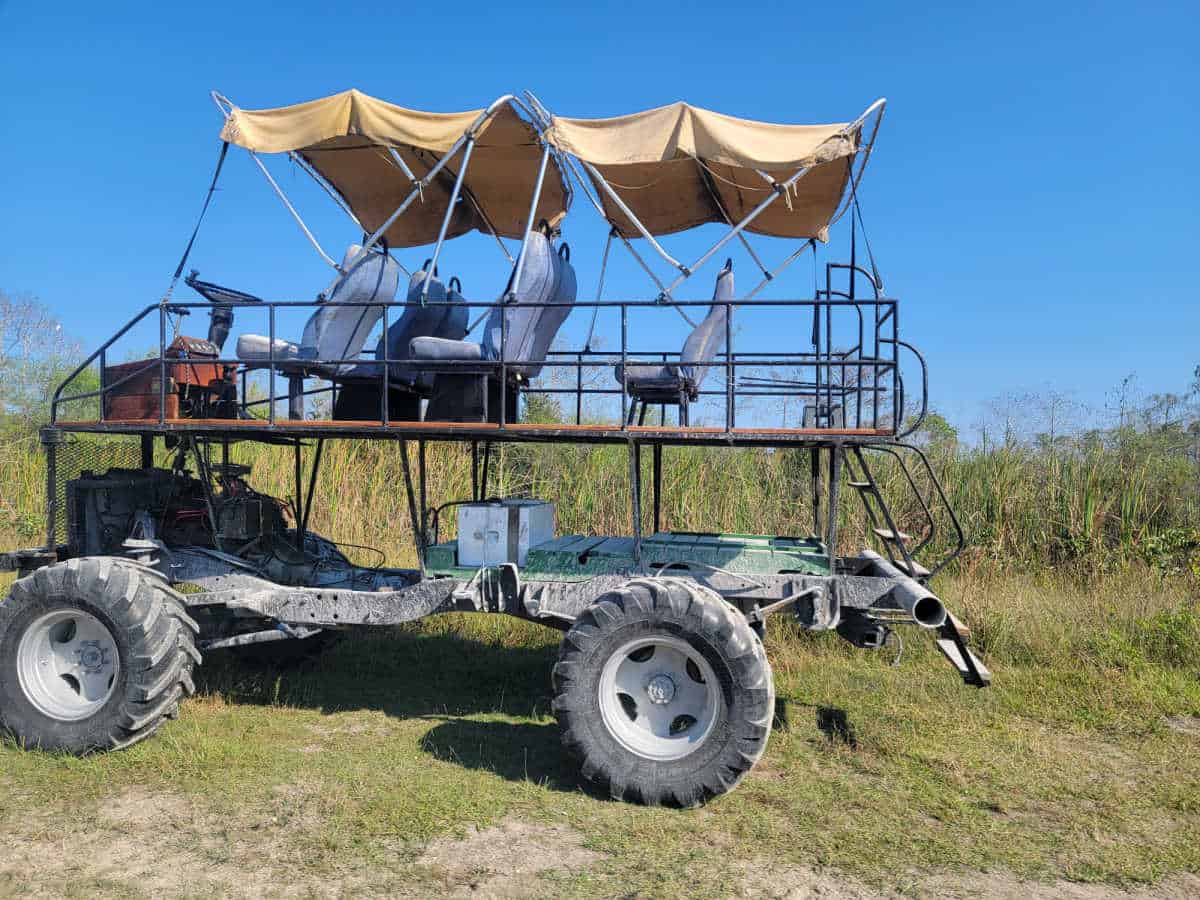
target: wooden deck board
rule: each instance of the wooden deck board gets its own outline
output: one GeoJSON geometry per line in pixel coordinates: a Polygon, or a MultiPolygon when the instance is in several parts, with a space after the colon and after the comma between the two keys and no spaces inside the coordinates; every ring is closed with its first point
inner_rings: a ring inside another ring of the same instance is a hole
{"type": "Polygon", "coordinates": [[[266,420],[169,418],[162,423],[156,418],[62,421],[55,423],[55,427],[69,430],[115,428],[137,428],[149,431],[162,427],[169,429],[287,432],[302,429],[325,430],[372,430],[387,433],[426,433],[430,432],[532,435],[547,434],[578,434],[621,438],[636,435],[696,437],[749,436],[760,438],[778,437],[784,438],[886,437],[892,433],[886,429],[817,429],[768,427],[760,428],[737,427],[731,430],[709,426],[630,426],[622,429],[619,425],[521,423],[505,425],[503,429],[495,423],[445,422],[439,421],[383,423],[377,420],[300,420],[278,419],[272,424],[266,420]]]}

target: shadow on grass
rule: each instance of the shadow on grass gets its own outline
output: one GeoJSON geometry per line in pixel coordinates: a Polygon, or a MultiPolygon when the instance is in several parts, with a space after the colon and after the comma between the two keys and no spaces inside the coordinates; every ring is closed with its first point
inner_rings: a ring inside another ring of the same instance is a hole
{"type": "Polygon", "coordinates": [[[816,709],[816,723],[818,728],[831,743],[841,743],[852,749],[857,749],[858,741],[853,725],[849,720],[844,709],[833,707],[821,706],[816,709]]]}
{"type": "Polygon", "coordinates": [[[562,750],[557,723],[480,720],[466,717],[493,715],[541,720],[551,713],[550,672],[557,654],[556,644],[508,646],[450,631],[431,634],[396,629],[359,636],[348,634],[319,658],[288,669],[249,665],[215,652],[197,672],[197,687],[200,694],[218,695],[232,703],[315,709],[327,714],[361,710],[379,711],[396,718],[441,720],[420,739],[420,748],[433,757],[471,769],[492,772],[509,780],[534,783],[553,790],[592,793],[578,776],[578,767],[562,750]]]}
{"type": "Polygon", "coordinates": [[[581,790],[600,799],[607,799],[579,777],[577,763],[567,756],[561,744],[558,727],[555,723],[542,724],[452,719],[439,724],[424,735],[420,742],[421,748],[435,758],[471,769],[494,773],[511,781],[527,781],[549,789],[573,793],[581,790]]]}
{"type": "Polygon", "coordinates": [[[504,645],[452,632],[427,634],[397,629],[359,635],[348,634],[324,655],[302,665],[285,668],[248,665],[215,653],[197,670],[197,689],[202,694],[220,695],[228,702],[313,709],[328,713],[373,709],[398,718],[465,716],[487,713],[534,717],[550,713],[550,672],[558,649],[552,645],[504,645]]]}

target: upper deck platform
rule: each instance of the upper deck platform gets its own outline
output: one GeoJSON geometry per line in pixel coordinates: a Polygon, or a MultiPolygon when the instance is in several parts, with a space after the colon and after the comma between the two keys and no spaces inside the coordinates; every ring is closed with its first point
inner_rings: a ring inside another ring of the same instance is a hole
{"type": "Polygon", "coordinates": [[[496,423],[421,422],[390,422],[342,420],[279,420],[273,424],[260,420],[170,418],[162,421],[152,419],[59,421],[52,426],[65,432],[119,434],[192,434],[235,440],[269,439],[273,436],[308,438],[420,439],[441,441],[598,443],[617,444],[633,441],[662,444],[771,446],[782,445],[824,445],[834,443],[873,443],[895,437],[889,429],[820,428],[755,428],[739,427],[728,430],[709,426],[629,426],[562,423],[509,423],[502,427],[496,423]]]}

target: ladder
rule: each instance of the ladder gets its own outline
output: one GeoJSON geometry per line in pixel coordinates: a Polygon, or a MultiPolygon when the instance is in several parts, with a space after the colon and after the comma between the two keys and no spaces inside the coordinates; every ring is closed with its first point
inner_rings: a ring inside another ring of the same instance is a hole
{"type": "MultiPolygon", "coordinates": [[[[924,584],[953,561],[966,548],[965,534],[926,455],[918,447],[899,443],[884,445],[855,445],[850,448],[845,460],[848,483],[858,494],[863,504],[871,531],[879,541],[890,563],[916,580],[924,584]],[[869,452],[887,455],[895,459],[906,483],[917,499],[923,522],[919,539],[901,530],[893,513],[880,489],[868,460],[869,452]],[[915,558],[933,542],[938,530],[931,500],[944,510],[955,533],[955,542],[952,550],[930,568],[922,564],[915,558]],[[928,493],[921,491],[905,459],[904,452],[910,452],[919,460],[932,488],[928,493]]],[[[982,687],[991,682],[991,674],[966,643],[970,632],[955,616],[949,614],[945,623],[938,629],[937,646],[958,670],[967,685],[982,687]]]]}
{"type": "Polygon", "coordinates": [[[966,546],[965,534],[926,455],[916,446],[896,443],[884,445],[853,445],[846,457],[848,485],[856,491],[862,501],[870,529],[881,545],[890,563],[924,584],[959,556],[966,546]],[[917,500],[923,522],[918,538],[902,530],[881,491],[868,460],[868,453],[887,455],[895,460],[905,482],[917,500]],[[955,545],[944,557],[928,568],[916,559],[937,537],[937,522],[933,511],[936,506],[944,510],[955,534],[955,545]],[[916,456],[931,487],[928,492],[922,491],[905,458],[906,451],[916,456]]]}

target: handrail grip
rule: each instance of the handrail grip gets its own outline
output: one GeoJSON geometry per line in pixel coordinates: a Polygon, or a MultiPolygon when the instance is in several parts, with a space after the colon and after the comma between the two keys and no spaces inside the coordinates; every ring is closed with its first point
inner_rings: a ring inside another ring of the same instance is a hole
{"type": "Polygon", "coordinates": [[[923,463],[938,494],[941,503],[948,513],[952,525],[956,533],[957,543],[955,550],[947,557],[932,568],[927,578],[931,579],[957,558],[966,548],[966,535],[952,505],[946,496],[945,492],[924,451],[914,445],[896,441],[894,445],[913,451],[923,463]]]}
{"type": "Polygon", "coordinates": [[[52,397],[51,406],[51,425],[57,421],[57,409],[63,389],[71,382],[81,374],[111,346],[144,318],[159,307],[158,303],[149,305],[131,319],[115,334],[111,337],[72,371],[57,387],[52,397]]]}
{"type": "MultiPolygon", "coordinates": [[[[922,354],[912,345],[897,338],[880,338],[879,343],[890,343],[906,349],[913,353],[921,365],[922,377],[922,398],[921,411],[912,425],[908,428],[897,433],[896,438],[900,440],[912,434],[920,428],[927,416],[928,410],[928,367],[922,354]]],[[[901,408],[897,416],[897,428],[899,428],[902,421],[903,409],[901,408]]]]}

